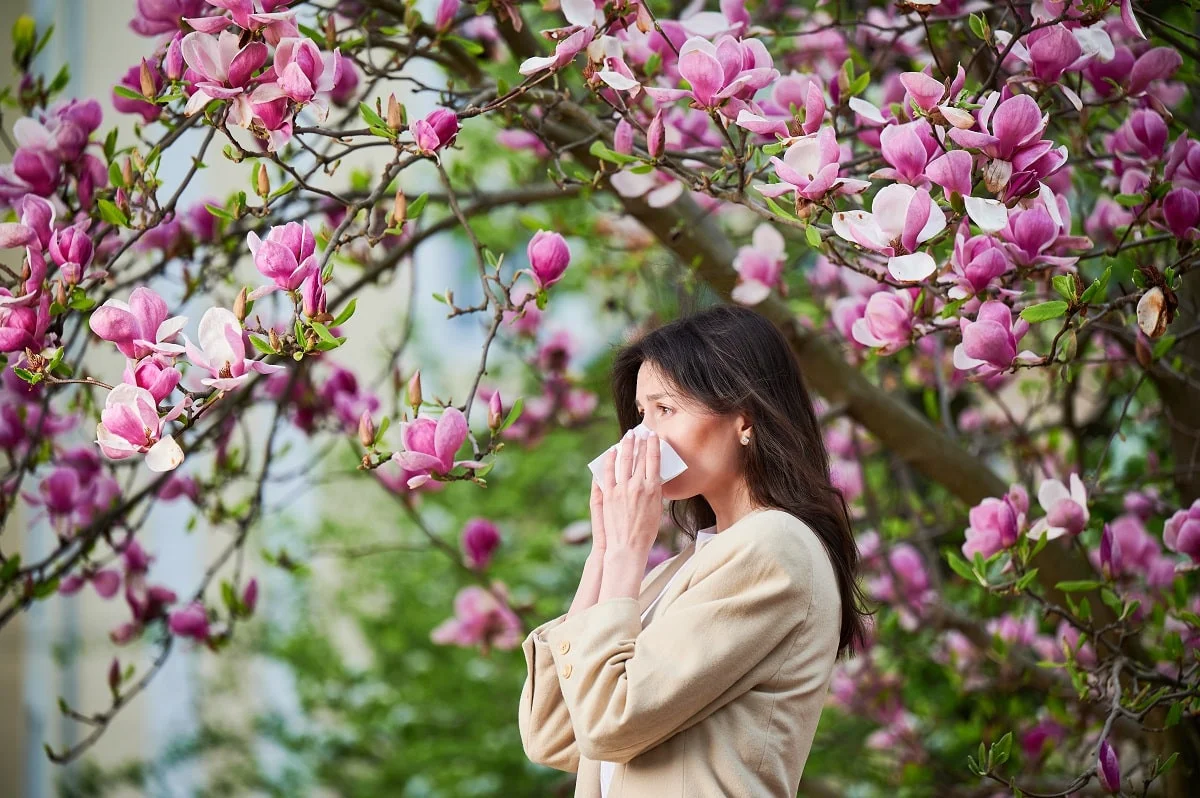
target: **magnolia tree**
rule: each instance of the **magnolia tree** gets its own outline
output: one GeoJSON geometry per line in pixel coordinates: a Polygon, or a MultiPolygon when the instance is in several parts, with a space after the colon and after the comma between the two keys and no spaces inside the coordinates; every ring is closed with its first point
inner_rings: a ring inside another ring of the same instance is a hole
{"type": "Polygon", "coordinates": [[[599,404],[569,370],[571,339],[541,332],[541,312],[563,295],[628,305],[633,324],[655,282],[756,307],[783,328],[820,400],[837,482],[855,513],[869,591],[879,604],[870,645],[837,668],[829,709],[875,725],[864,744],[940,794],[1186,794],[1200,764],[1196,564],[1200,559],[1200,249],[1200,142],[1194,137],[1197,40],[1188,8],[1108,0],[831,2],[653,2],[445,0],[421,13],[412,1],[139,0],[131,26],[146,43],[112,91],[112,105],[136,123],[123,138],[94,99],[58,97],[67,81],[32,69],[48,34],[23,17],[12,32],[19,83],[3,97],[16,115],[0,180],[6,262],[0,296],[4,517],[43,518],[50,554],[35,560],[0,554],[0,625],[58,593],[125,601],[129,619],[109,632],[117,648],[144,637],[153,655],[112,659],[110,707],[61,709],[88,730],[80,744],[48,753],[60,763],[78,757],[155,676],[181,638],[219,652],[257,605],[257,581],[242,566],[286,424],[312,437],[314,450],[347,438],[357,446],[362,478],[384,482],[416,520],[428,491],[453,490],[482,509],[457,546],[420,525],[469,581],[433,638],[449,645],[514,648],[530,624],[487,570],[498,541],[483,488],[505,442],[535,448],[549,428],[586,422],[599,404]],[[449,317],[474,316],[486,333],[475,376],[455,404],[425,395],[418,370],[400,373],[401,345],[380,388],[334,362],[358,294],[404,270],[434,236],[463,235],[480,285],[469,303],[438,293],[449,317]],[[154,503],[186,500],[213,526],[230,532],[194,593],[149,578],[154,554],[139,534],[154,503]],[[523,353],[533,376],[509,405],[484,378],[497,340],[523,353]],[[200,167],[229,159],[252,189],[221,198],[182,202],[200,167]],[[975,717],[971,755],[938,737],[939,723],[959,713],[975,717]],[[933,669],[952,687],[932,696],[909,688],[933,669]],[[251,420],[267,417],[253,447],[235,445],[251,420]],[[167,161],[189,165],[180,182],[159,177],[167,161]],[[374,166],[347,174],[349,157],[367,156],[374,166]],[[195,321],[176,313],[179,301],[203,308],[195,321]],[[259,277],[247,285],[236,266],[252,263],[259,277]]]}

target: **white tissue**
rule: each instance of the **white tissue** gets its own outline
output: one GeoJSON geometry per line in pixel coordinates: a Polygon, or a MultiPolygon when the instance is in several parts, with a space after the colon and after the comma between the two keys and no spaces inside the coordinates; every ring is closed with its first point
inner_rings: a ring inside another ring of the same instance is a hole
{"type": "MultiPolygon", "coordinates": [[[[686,470],[687,466],[679,455],[664,438],[659,437],[660,459],[660,475],[663,482],[667,482],[686,470]]],[[[619,446],[619,440],[588,464],[589,469],[597,480],[601,480],[603,473],[603,462],[607,452],[619,446]]],[[[649,428],[643,423],[632,429],[636,437],[645,440],[650,432],[649,428]]]]}

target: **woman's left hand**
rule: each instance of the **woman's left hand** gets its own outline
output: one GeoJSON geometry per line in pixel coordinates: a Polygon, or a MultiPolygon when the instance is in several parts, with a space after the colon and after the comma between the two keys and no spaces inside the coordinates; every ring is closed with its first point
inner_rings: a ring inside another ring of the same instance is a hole
{"type": "Polygon", "coordinates": [[[658,536],[662,518],[662,489],[659,440],[653,432],[644,441],[638,438],[629,431],[615,449],[609,452],[605,460],[600,486],[603,494],[603,511],[607,552],[624,549],[648,554],[658,536]]]}

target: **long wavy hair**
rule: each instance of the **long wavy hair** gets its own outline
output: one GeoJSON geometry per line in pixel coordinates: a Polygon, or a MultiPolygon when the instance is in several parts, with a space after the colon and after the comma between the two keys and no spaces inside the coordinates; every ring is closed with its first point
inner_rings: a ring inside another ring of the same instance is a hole
{"type": "MultiPolygon", "coordinates": [[[[759,506],[781,509],[806,522],[821,539],[836,571],[842,607],[838,657],[866,648],[865,598],[857,582],[859,555],[844,497],[831,481],[827,448],[796,357],[782,333],[764,316],[748,307],[718,304],[650,330],[622,347],[615,356],[612,372],[612,391],[622,433],[642,422],[635,405],[637,376],[642,363],[650,363],[668,384],[715,415],[742,413],[750,419],[754,432],[749,445],[739,447],[741,466],[752,500],[759,506]]],[[[702,495],[669,502],[671,519],[693,540],[696,531],[716,523],[714,511],[702,495]]]]}

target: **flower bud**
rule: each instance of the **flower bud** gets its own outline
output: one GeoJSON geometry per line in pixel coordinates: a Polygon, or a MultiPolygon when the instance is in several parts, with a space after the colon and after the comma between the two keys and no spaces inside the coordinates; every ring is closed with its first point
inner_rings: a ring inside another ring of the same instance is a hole
{"type": "Polygon", "coordinates": [[[68,304],[68,299],[65,286],[63,282],[59,281],[56,286],[55,302],[65,309],[68,304]]]}
{"type": "Polygon", "coordinates": [[[665,132],[661,109],[655,116],[651,122],[647,130],[647,149],[650,157],[656,159],[662,154],[665,144],[665,132]]]}
{"type": "Polygon", "coordinates": [[[369,448],[373,447],[375,440],[375,426],[371,417],[369,410],[364,410],[358,421],[358,435],[359,441],[364,447],[369,448]]]}
{"type": "Polygon", "coordinates": [[[121,680],[121,669],[119,659],[114,657],[109,667],[107,679],[110,690],[115,697],[117,695],[121,680]]]}
{"type": "Polygon", "coordinates": [[[396,98],[394,93],[389,95],[386,116],[386,123],[391,130],[396,131],[402,128],[404,124],[403,110],[396,98]]]}
{"type": "Polygon", "coordinates": [[[154,76],[149,62],[143,57],[140,68],[139,77],[140,89],[144,97],[152,101],[157,97],[157,89],[155,85],[154,76]]]}
{"type": "Polygon", "coordinates": [[[265,162],[260,162],[256,175],[256,193],[261,197],[265,198],[270,194],[271,188],[270,181],[265,162]]]}
{"type": "Polygon", "coordinates": [[[403,226],[406,220],[407,206],[406,196],[401,188],[398,188],[394,197],[392,213],[390,221],[394,227],[399,228],[403,226]]]}
{"type": "Polygon", "coordinates": [[[647,33],[654,28],[654,20],[644,2],[637,3],[636,25],[641,33],[647,33]]]}
{"type": "Polygon", "coordinates": [[[414,413],[422,403],[422,392],[421,385],[420,370],[418,369],[412,376],[409,381],[407,388],[407,404],[414,408],[414,413]]]}
{"type": "Polygon", "coordinates": [[[489,401],[488,418],[488,428],[494,431],[499,428],[503,421],[503,409],[500,391],[496,390],[492,395],[489,401]]]}
{"type": "Polygon", "coordinates": [[[268,333],[268,340],[273,352],[280,352],[282,348],[282,343],[275,329],[273,328],[269,328],[268,333]]]}
{"type": "Polygon", "coordinates": [[[1111,744],[1105,739],[1100,742],[1097,753],[1097,773],[1102,788],[1111,793],[1120,792],[1120,769],[1119,760],[1111,744]]]}
{"type": "Polygon", "coordinates": [[[616,126],[614,134],[614,141],[613,150],[619,153],[628,155],[632,153],[633,139],[633,128],[627,120],[622,118],[616,126]]]}
{"type": "Polygon", "coordinates": [[[258,595],[258,587],[256,578],[251,578],[244,589],[241,600],[246,610],[247,614],[253,614],[256,607],[258,595]]]}
{"type": "Polygon", "coordinates": [[[233,307],[233,313],[239,322],[244,322],[246,317],[247,295],[247,289],[243,287],[235,300],[233,307]]]}
{"type": "Polygon", "coordinates": [[[527,254],[534,276],[538,282],[540,288],[546,288],[558,281],[562,276],[570,262],[571,254],[565,239],[558,233],[540,229],[533,237],[527,246],[527,254]]]}

